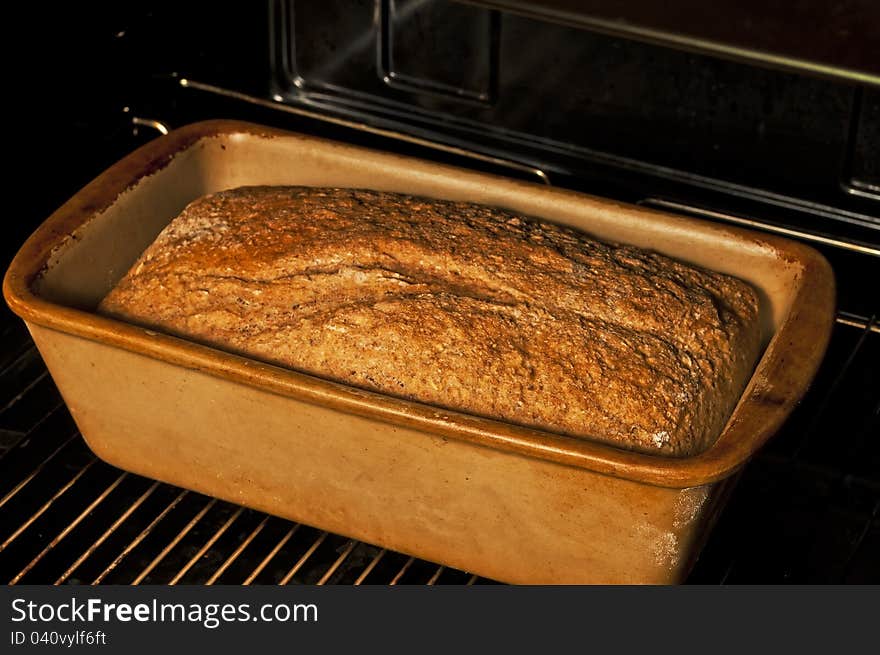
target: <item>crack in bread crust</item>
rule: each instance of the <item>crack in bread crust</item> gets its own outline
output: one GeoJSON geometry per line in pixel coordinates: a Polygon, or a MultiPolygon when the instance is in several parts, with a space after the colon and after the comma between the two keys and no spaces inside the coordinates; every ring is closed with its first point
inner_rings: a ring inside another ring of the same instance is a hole
{"type": "Polygon", "coordinates": [[[736,278],[693,267],[648,250],[597,241],[574,230],[485,206],[364,190],[297,187],[242,187],[197,199],[172,221],[98,307],[100,312],[329,379],[438,406],[601,441],[637,451],[682,456],[702,451],[717,437],[747,381],[759,352],[758,299],[753,289],[736,278]]]}

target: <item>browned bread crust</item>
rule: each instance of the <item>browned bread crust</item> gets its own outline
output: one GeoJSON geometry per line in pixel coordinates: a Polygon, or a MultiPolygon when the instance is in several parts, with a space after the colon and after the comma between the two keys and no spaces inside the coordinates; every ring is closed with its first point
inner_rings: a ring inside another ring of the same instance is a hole
{"type": "Polygon", "coordinates": [[[452,409],[601,441],[637,451],[682,456],[702,451],[716,439],[745,386],[759,352],[758,300],[753,288],[736,278],[700,269],[642,249],[598,242],[577,231],[489,207],[364,190],[297,187],[243,187],[203,197],[190,204],[160,235],[98,307],[101,313],[350,385],[452,409]]]}

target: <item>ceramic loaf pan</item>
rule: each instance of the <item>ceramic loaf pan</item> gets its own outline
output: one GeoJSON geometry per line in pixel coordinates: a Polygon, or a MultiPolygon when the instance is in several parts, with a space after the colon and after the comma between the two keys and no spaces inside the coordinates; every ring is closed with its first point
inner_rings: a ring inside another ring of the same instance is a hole
{"type": "Polygon", "coordinates": [[[807,388],[825,351],[833,320],[834,282],[828,263],[812,249],[790,241],[564,191],[241,123],[208,121],[180,129],[137,150],[103,173],[49,218],[22,247],[4,278],[4,294],[11,308],[24,319],[83,436],[98,456],[123,469],[494,579],[516,583],[675,583],[684,578],[737,472],[781,424],[807,388]],[[707,451],[683,459],[637,454],[594,442],[488,420],[358,390],[96,315],[93,309],[167,223],[196,197],[228,187],[283,184],[373,188],[498,206],[579,228],[598,238],[626,242],[743,278],[760,290],[766,350],[724,431],[707,451]]]}

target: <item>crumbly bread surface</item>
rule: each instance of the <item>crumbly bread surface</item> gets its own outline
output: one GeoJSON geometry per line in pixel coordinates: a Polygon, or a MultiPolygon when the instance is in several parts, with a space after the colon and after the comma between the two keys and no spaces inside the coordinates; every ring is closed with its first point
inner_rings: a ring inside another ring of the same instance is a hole
{"type": "Polygon", "coordinates": [[[736,278],[699,269],[649,251],[597,241],[577,231],[490,207],[364,190],[298,187],[241,187],[196,199],[163,231],[98,307],[101,313],[339,382],[451,409],[596,440],[642,452],[682,456],[702,451],[717,437],[739,397],[759,354],[758,300],[753,288],[736,278]]]}

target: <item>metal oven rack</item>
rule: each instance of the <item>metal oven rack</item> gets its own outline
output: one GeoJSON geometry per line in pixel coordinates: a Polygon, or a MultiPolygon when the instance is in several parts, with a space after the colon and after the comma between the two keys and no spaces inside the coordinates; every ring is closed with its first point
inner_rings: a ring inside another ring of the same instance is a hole
{"type": "MultiPolygon", "coordinates": [[[[490,582],[475,576],[246,509],[120,471],[96,459],[85,445],[22,325],[4,311],[1,339],[8,347],[0,364],[0,433],[3,443],[0,469],[0,581],[12,584],[142,583],[319,584],[469,584],[490,582]]],[[[880,483],[877,467],[880,414],[877,391],[880,386],[880,331],[876,322],[841,313],[838,317],[829,355],[807,399],[783,431],[748,467],[690,578],[694,583],[774,582],[876,582],[880,547],[880,483]]]]}

